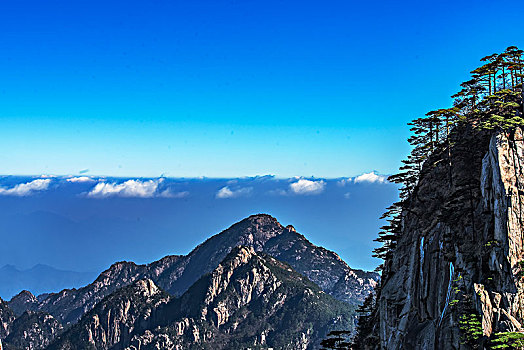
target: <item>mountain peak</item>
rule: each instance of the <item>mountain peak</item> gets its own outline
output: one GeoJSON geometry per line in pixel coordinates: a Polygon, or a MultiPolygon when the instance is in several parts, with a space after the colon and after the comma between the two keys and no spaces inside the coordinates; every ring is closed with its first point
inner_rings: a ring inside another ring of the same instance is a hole
{"type": "Polygon", "coordinates": [[[255,214],[250,216],[231,226],[231,227],[240,226],[250,225],[259,226],[266,226],[270,227],[281,228],[283,227],[278,221],[276,218],[268,214],[261,213],[259,214],[255,214]]]}
{"type": "Polygon", "coordinates": [[[10,271],[17,272],[19,271],[19,270],[16,266],[9,264],[4,265],[1,269],[2,270],[12,272],[10,271]]]}
{"type": "Polygon", "coordinates": [[[297,232],[293,225],[288,225],[285,227],[288,232],[295,232],[295,233],[297,232]]]}
{"type": "Polygon", "coordinates": [[[269,214],[263,213],[257,213],[259,214],[255,214],[251,215],[243,220],[241,221],[248,220],[260,219],[263,220],[265,219],[270,220],[276,222],[278,222],[277,219],[269,214]]]}
{"type": "Polygon", "coordinates": [[[39,302],[37,298],[29,291],[23,290],[11,299],[8,303],[10,309],[18,316],[22,314],[26,311],[35,310],[37,307],[39,302]]]}
{"type": "Polygon", "coordinates": [[[30,291],[26,290],[22,290],[22,291],[12,298],[11,301],[15,300],[16,299],[21,299],[21,298],[33,300],[33,299],[36,300],[36,298],[30,291]]]}

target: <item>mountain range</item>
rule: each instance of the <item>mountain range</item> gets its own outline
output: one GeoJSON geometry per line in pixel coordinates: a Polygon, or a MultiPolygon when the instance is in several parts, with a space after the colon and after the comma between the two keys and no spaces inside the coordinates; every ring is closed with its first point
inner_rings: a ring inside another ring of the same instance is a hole
{"type": "Polygon", "coordinates": [[[285,227],[270,215],[260,214],[248,217],[202,243],[187,255],[168,256],[146,265],[140,265],[130,262],[117,262],[105,271],[92,283],[78,289],[66,289],[59,292],[36,297],[28,291],[22,291],[7,303],[5,323],[6,343],[19,348],[24,341],[17,338],[14,326],[22,323],[21,318],[33,321],[28,327],[39,331],[40,344],[34,348],[67,349],[76,348],[124,349],[139,345],[144,349],[166,346],[173,349],[201,348],[202,344],[225,349],[233,346],[273,346],[279,348],[316,348],[321,338],[331,329],[352,329],[354,324],[355,306],[363,300],[380,279],[377,273],[352,269],[333,252],[314,245],[290,225],[285,227]],[[34,327],[45,320],[46,326],[34,327]]]}

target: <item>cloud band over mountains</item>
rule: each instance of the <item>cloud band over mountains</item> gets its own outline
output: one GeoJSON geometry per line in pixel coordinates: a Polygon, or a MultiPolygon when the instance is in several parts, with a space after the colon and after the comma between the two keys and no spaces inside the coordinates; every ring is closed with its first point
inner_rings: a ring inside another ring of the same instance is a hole
{"type": "Polygon", "coordinates": [[[93,189],[87,193],[87,197],[101,198],[114,196],[127,197],[134,197],[149,198],[154,197],[157,192],[159,184],[162,179],[157,180],[150,180],[146,181],[134,180],[128,180],[119,184],[118,183],[102,182],[97,183],[93,189]]]}
{"type": "MultiPolygon", "coordinates": [[[[42,178],[28,177],[6,177],[0,178],[0,196],[12,196],[23,197],[45,192],[51,188],[56,189],[65,184],[69,184],[72,189],[79,188],[77,195],[95,199],[115,197],[130,198],[166,198],[177,199],[189,197],[195,191],[202,195],[203,188],[208,188],[207,196],[211,196],[217,199],[230,199],[251,197],[256,195],[289,196],[316,196],[321,195],[330,189],[335,190],[339,187],[355,186],[361,184],[388,184],[387,176],[371,172],[354,177],[331,179],[302,178],[280,179],[272,177],[260,177],[229,179],[191,179],[169,178],[145,179],[124,179],[87,176],[49,177],[42,178]],[[208,186],[195,187],[198,183],[207,184],[217,183],[214,190],[208,186]]],[[[349,192],[345,191],[340,195],[349,198],[349,192]]]]}
{"type": "Polygon", "coordinates": [[[51,179],[47,178],[45,179],[37,179],[26,183],[22,183],[18,184],[11,188],[6,188],[0,187],[0,195],[17,196],[23,197],[24,196],[29,196],[35,192],[47,190],[51,182],[51,179]]]}

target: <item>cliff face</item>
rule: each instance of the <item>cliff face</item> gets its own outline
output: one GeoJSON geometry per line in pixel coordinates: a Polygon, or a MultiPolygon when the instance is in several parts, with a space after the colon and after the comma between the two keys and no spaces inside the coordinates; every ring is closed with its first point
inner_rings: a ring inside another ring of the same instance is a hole
{"type": "Polygon", "coordinates": [[[522,280],[524,200],[524,147],[522,131],[518,128],[514,134],[491,133],[466,127],[455,134],[449,158],[447,150],[436,152],[426,161],[417,186],[410,199],[409,207],[402,213],[402,233],[392,254],[385,262],[385,273],[378,305],[380,324],[378,331],[383,349],[467,349],[475,331],[465,320],[478,320],[480,325],[475,342],[482,345],[483,339],[495,332],[510,331],[521,331],[524,318],[524,305],[522,280]]]}
{"type": "Polygon", "coordinates": [[[43,349],[61,332],[63,328],[61,324],[49,314],[40,312],[38,313],[28,311],[17,317],[5,301],[0,298],[0,349],[13,350],[25,349],[32,350],[43,349]]]}

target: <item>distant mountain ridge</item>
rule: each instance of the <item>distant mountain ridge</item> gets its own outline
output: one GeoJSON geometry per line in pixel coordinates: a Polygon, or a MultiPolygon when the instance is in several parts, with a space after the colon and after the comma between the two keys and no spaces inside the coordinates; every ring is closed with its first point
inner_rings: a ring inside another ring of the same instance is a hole
{"type": "Polygon", "coordinates": [[[30,290],[32,294],[37,295],[46,292],[58,291],[75,286],[81,286],[91,282],[95,274],[91,272],[80,272],[61,270],[47,265],[39,264],[29,269],[19,269],[12,265],[5,265],[0,268],[0,281],[9,281],[9,283],[0,283],[0,297],[7,299],[11,298],[22,290],[30,290]]]}
{"type": "MultiPolygon", "coordinates": [[[[26,310],[46,311],[61,321],[64,325],[73,324],[79,320],[81,316],[90,310],[103,298],[117,290],[138,280],[146,278],[150,279],[158,286],[172,295],[181,295],[204,274],[213,271],[234,246],[242,246],[253,247],[256,252],[264,252],[290,265],[318,285],[326,292],[343,301],[355,304],[360,303],[375,285],[379,278],[377,273],[352,269],[333,252],[314,245],[291,226],[284,227],[272,216],[264,214],[250,216],[218,234],[214,235],[198,246],[186,256],[171,255],[146,265],[140,265],[130,262],[117,262],[105,271],[92,283],[80,289],[68,289],[50,295],[35,306],[34,302],[28,303],[26,310]]],[[[17,312],[23,312],[25,308],[17,306],[17,312]]]]}

